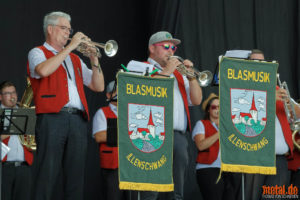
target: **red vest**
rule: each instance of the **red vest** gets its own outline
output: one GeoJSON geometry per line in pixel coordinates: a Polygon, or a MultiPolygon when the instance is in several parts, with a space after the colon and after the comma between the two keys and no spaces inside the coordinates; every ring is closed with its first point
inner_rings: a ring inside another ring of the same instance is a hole
{"type": "MultiPolygon", "coordinates": [[[[284,105],[282,101],[276,101],[276,115],[278,119],[280,122],[284,136],[286,142],[289,147],[290,151],[290,157],[294,156],[293,155],[293,147],[294,149],[292,138],[292,134],[289,123],[287,119],[287,117],[285,113],[284,105]]],[[[277,85],[276,89],[280,88],[277,85]]]]}
{"type": "MultiPolygon", "coordinates": [[[[197,162],[197,163],[206,164],[211,164],[217,159],[219,150],[219,140],[217,140],[214,144],[209,147],[208,150],[200,151],[198,151],[197,162]]],[[[214,127],[210,121],[211,120],[201,120],[204,126],[205,130],[205,138],[207,138],[213,135],[217,132],[216,128],[214,127]]]]}
{"type": "MultiPolygon", "coordinates": [[[[33,156],[32,152],[30,152],[27,148],[23,146],[24,151],[24,155],[25,161],[29,164],[27,165],[32,165],[33,161],[33,156]]],[[[7,138],[2,141],[2,142],[7,145],[8,145],[8,144],[10,137],[7,138]]],[[[2,162],[3,162],[7,161],[7,155],[3,158],[2,162]]]]}
{"type": "MultiPolygon", "coordinates": [[[[36,108],[36,114],[43,113],[57,113],[61,110],[63,106],[67,104],[69,100],[68,86],[67,75],[64,68],[61,64],[56,71],[49,76],[43,78],[37,79],[30,77],[29,64],[27,64],[27,72],[30,78],[34,96],[34,100],[36,108]]],[[[83,105],[88,118],[89,120],[89,116],[87,102],[85,96],[83,85],[83,80],[82,73],[81,64],[80,60],[78,56],[70,52],[70,55],[73,65],[76,82],[77,90],[81,101],[83,105]]],[[[43,46],[39,47],[44,53],[47,60],[55,55],[43,46]]]]}
{"type": "MultiPolygon", "coordinates": [[[[101,168],[110,169],[117,169],[118,167],[118,147],[110,147],[105,144],[107,143],[100,143],[99,147],[100,153],[100,164],[101,168]]],[[[107,119],[116,119],[117,117],[114,113],[110,108],[108,105],[107,107],[103,107],[102,110],[103,111],[106,118],[107,119]]],[[[109,134],[108,132],[107,134],[109,134]]]]}

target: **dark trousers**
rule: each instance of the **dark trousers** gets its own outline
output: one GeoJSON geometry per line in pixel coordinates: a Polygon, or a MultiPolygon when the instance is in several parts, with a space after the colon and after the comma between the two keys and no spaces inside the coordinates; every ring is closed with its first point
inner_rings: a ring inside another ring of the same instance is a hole
{"type": "Polygon", "coordinates": [[[137,199],[137,193],[136,191],[120,190],[119,187],[119,182],[118,169],[101,169],[102,172],[104,189],[105,197],[106,200],[133,200],[137,199]]]}
{"type": "Polygon", "coordinates": [[[2,166],[2,200],[31,200],[31,193],[32,175],[30,166],[26,165],[19,166],[15,166],[10,164],[4,163],[2,166]]]}
{"type": "Polygon", "coordinates": [[[84,176],[87,147],[87,123],[80,114],[72,114],[65,112],[59,112],[61,113],[49,114],[40,114],[37,116],[36,127],[36,132],[37,152],[35,161],[37,165],[36,174],[35,200],[50,200],[55,199],[53,195],[56,191],[54,189],[57,183],[59,175],[63,173],[63,183],[64,187],[63,191],[64,195],[64,200],[82,200],[84,196],[83,192],[84,186],[84,176]]]}
{"type": "MultiPolygon", "coordinates": [[[[297,171],[293,171],[289,172],[291,173],[291,179],[290,184],[293,184],[294,187],[295,185],[298,189],[299,191],[300,187],[300,170],[298,169],[297,171]]],[[[300,192],[297,193],[300,194],[300,192]]]]}
{"type": "Polygon", "coordinates": [[[218,183],[216,183],[217,180],[220,172],[220,168],[204,168],[196,171],[197,177],[197,182],[199,186],[200,191],[204,200],[222,200],[225,187],[224,181],[223,178],[220,179],[218,183]]]}
{"type": "MultiPolygon", "coordinates": [[[[174,131],[174,137],[173,158],[173,174],[174,188],[174,192],[172,192],[172,199],[178,200],[182,200],[184,197],[184,185],[185,179],[186,169],[188,165],[189,158],[188,157],[188,143],[186,134],[178,131],[174,131]]],[[[141,199],[144,200],[156,200],[158,196],[158,192],[141,192],[141,199]]]]}
{"type": "Polygon", "coordinates": [[[268,186],[273,186],[277,185],[280,186],[284,186],[282,185],[288,186],[290,182],[290,178],[288,168],[288,163],[286,157],[282,155],[283,156],[276,156],[276,166],[277,174],[275,175],[271,175],[251,174],[246,174],[245,177],[245,199],[248,200],[257,200],[262,199],[262,187],[263,185],[268,186]]]}
{"type": "Polygon", "coordinates": [[[217,184],[216,182],[220,173],[220,168],[205,168],[197,170],[197,180],[199,187],[200,190],[204,200],[237,200],[242,199],[241,196],[241,174],[237,173],[225,172],[223,172],[221,178],[217,184]]]}

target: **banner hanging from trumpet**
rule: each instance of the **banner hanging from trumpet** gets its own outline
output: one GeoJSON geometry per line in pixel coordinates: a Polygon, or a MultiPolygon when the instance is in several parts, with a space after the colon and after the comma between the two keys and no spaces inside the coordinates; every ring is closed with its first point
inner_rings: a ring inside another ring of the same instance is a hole
{"type": "Polygon", "coordinates": [[[254,61],[224,57],[220,61],[220,127],[221,167],[221,171],[249,173],[272,174],[276,174],[275,156],[275,115],[276,109],[275,90],[277,81],[276,76],[279,63],[254,61]]]}
{"type": "Polygon", "coordinates": [[[119,72],[117,77],[118,85],[118,134],[119,156],[119,185],[120,189],[129,190],[151,191],[166,192],[174,190],[172,171],[173,153],[173,92],[174,78],[153,78],[119,72]]]}

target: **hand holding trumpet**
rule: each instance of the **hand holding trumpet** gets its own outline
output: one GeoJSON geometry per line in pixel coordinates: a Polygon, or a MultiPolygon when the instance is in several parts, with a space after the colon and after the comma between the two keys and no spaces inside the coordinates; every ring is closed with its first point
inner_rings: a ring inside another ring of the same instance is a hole
{"type": "Polygon", "coordinates": [[[109,57],[112,57],[117,53],[118,49],[118,45],[116,41],[114,40],[110,40],[105,43],[99,43],[91,41],[91,39],[86,36],[82,33],[81,32],[77,32],[73,37],[68,39],[71,40],[71,41],[69,45],[72,50],[76,49],[76,50],[80,52],[85,56],[90,58],[92,62],[97,58],[101,58],[101,54],[99,48],[103,49],[105,54],[109,57]]]}
{"type": "Polygon", "coordinates": [[[91,40],[91,39],[82,33],[81,32],[77,32],[73,37],[72,39],[69,38],[71,41],[69,45],[67,46],[70,46],[73,51],[75,49],[81,52],[86,56],[90,58],[92,63],[96,63],[97,61],[97,57],[100,58],[101,56],[101,54],[99,50],[91,40]]]}
{"type": "Polygon", "coordinates": [[[78,32],[71,38],[68,39],[71,40],[69,44],[68,45],[69,48],[70,46],[71,50],[75,50],[81,43],[86,43],[87,45],[87,41],[90,41],[90,39],[85,35],[81,32],[78,32]]]}

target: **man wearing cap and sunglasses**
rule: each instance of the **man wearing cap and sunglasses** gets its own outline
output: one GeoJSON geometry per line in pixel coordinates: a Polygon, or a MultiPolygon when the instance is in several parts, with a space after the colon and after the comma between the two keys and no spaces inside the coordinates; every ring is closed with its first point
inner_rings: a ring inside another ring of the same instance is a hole
{"type": "MultiPolygon", "coordinates": [[[[154,76],[165,77],[175,77],[174,84],[174,98],[173,121],[174,136],[173,165],[173,172],[174,188],[173,199],[183,199],[184,187],[185,173],[188,162],[188,143],[186,133],[187,126],[191,132],[190,116],[188,106],[199,105],[202,100],[202,91],[196,79],[189,79],[185,76],[181,75],[175,68],[181,64],[182,64],[176,57],[172,57],[181,41],[172,37],[170,33],[165,31],[161,31],[151,35],[149,42],[149,54],[148,63],[152,64],[159,72],[154,76]]],[[[142,192],[141,195],[143,200],[156,199],[159,193],[155,192],[142,192]]],[[[184,60],[183,63],[188,69],[192,69],[193,63],[188,60],[184,60]]]]}

